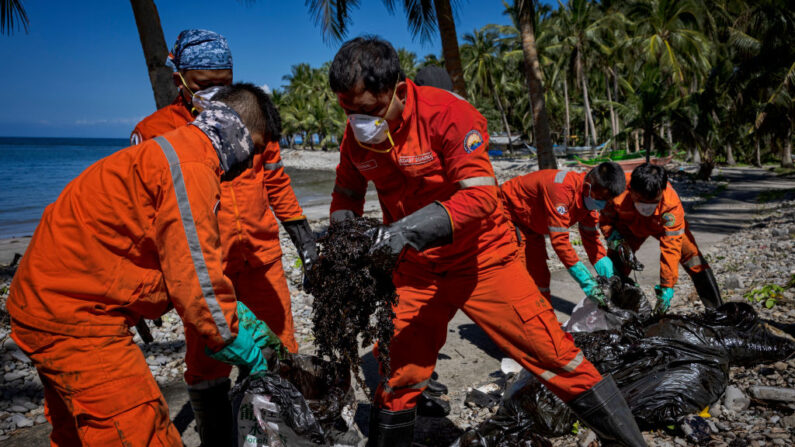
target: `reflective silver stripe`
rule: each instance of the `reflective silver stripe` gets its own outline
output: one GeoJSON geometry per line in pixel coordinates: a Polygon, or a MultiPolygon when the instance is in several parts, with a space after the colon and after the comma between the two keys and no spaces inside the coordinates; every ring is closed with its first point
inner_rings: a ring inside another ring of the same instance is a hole
{"type": "Polygon", "coordinates": [[[392,387],[387,384],[385,386],[388,392],[394,392],[395,390],[408,389],[423,389],[427,387],[430,379],[423,380],[424,381],[399,387],[392,387]]]}
{"type": "MultiPolygon", "coordinates": [[[[584,360],[584,356],[580,350],[575,358],[559,369],[565,372],[572,372],[576,370],[584,360]]],[[[558,375],[551,371],[547,370],[540,374],[541,378],[547,381],[549,381],[558,375]]]]}
{"type": "Polygon", "coordinates": [[[664,235],[667,236],[675,236],[680,235],[684,233],[684,229],[679,229],[681,230],[669,231],[665,231],[664,235]]]}
{"type": "Polygon", "coordinates": [[[265,170],[276,170],[283,167],[283,165],[282,161],[280,161],[276,163],[263,164],[264,171],[265,170]]]}
{"type": "Polygon", "coordinates": [[[229,377],[223,377],[200,382],[192,385],[188,385],[187,388],[190,390],[204,390],[208,389],[213,388],[225,382],[229,382],[229,377]]]}
{"type": "Polygon", "coordinates": [[[550,288],[548,287],[538,287],[538,290],[541,292],[549,292],[550,290],[550,288]]]}
{"type": "Polygon", "coordinates": [[[597,228],[592,226],[585,226],[580,224],[579,226],[580,230],[582,230],[590,232],[597,232],[597,228]]]}
{"type": "Polygon", "coordinates": [[[563,227],[559,227],[549,226],[548,229],[551,232],[567,232],[569,231],[568,228],[563,227]]]}
{"type": "Polygon", "coordinates": [[[699,256],[695,256],[687,261],[686,260],[683,264],[684,266],[690,268],[696,267],[702,265],[702,259],[700,255],[699,256]]]}
{"type": "Polygon", "coordinates": [[[559,171],[554,178],[554,183],[562,183],[564,180],[568,172],[569,171],[559,171]]]}
{"type": "Polygon", "coordinates": [[[228,343],[234,339],[215,294],[201,247],[191,209],[187,191],[181,169],[179,158],[172,146],[164,137],[160,136],[154,139],[160,146],[170,165],[171,174],[176,197],[181,216],[183,226],[193,262],[195,271],[201,287],[206,304],[222,338],[228,343]]]}
{"type": "Polygon", "coordinates": [[[478,186],[497,186],[496,178],[492,177],[473,177],[462,180],[458,182],[460,190],[461,189],[478,186]]]}
{"type": "Polygon", "coordinates": [[[354,200],[360,200],[364,198],[364,194],[359,195],[352,190],[341,186],[335,183],[333,190],[333,192],[339,193],[344,195],[354,200]]]}

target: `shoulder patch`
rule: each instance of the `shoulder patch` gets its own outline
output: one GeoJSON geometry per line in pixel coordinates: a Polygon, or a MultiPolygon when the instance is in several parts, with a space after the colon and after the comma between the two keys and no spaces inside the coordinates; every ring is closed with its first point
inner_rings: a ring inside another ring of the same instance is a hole
{"type": "Polygon", "coordinates": [[[467,153],[471,153],[482,145],[484,141],[481,133],[477,130],[473,129],[466,134],[464,141],[464,149],[467,153]]]}
{"type": "Polygon", "coordinates": [[[567,214],[568,210],[565,204],[556,204],[555,206],[555,210],[556,210],[558,214],[563,215],[567,214]]]}
{"type": "Polygon", "coordinates": [[[661,215],[664,227],[672,227],[676,224],[676,220],[675,216],[671,213],[667,212],[661,215]]]}

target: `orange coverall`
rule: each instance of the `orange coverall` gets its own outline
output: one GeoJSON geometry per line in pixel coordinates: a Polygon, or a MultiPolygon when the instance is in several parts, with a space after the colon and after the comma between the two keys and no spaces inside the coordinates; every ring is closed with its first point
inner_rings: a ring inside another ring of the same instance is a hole
{"type": "Polygon", "coordinates": [[[508,354],[539,377],[548,387],[565,401],[588,389],[602,378],[574,344],[571,336],[562,330],[548,301],[541,296],[518,256],[514,233],[507,223],[498,195],[496,180],[487,155],[488,138],[485,118],[467,102],[446,91],[430,87],[419,87],[407,79],[407,96],[400,127],[391,134],[396,145],[389,153],[376,153],[359,147],[349,127],[344,134],[330,212],[346,210],[362,215],[367,182],[372,181],[377,189],[385,223],[389,224],[438,200],[450,214],[454,231],[452,244],[417,252],[414,248],[405,250],[393,278],[399,297],[395,310],[395,331],[390,348],[392,374],[387,386],[379,385],[374,404],[391,411],[413,408],[433,371],[438,353],[444,344],[449,321],[460,308],[474,321],[508,354]]]}
{"type": "MultiPolygon", "coordinates": [[[[631,173],[626,173],[627,183],[627,190],[609,202],[601,212],[600,219],[600,228],[605,238],[609,237],[613,230],[617,230],[629,245],[633,251],[637,250],[649,236],[659,239],[661,252],[660,271],[660,286],[673,288],[678,280],[678,265],[681,264],[690,275],[709,269],[708,263],[701,254],[687,223],[681,201],[670,183],[663,192],[661,201],[654,213],[648,217],[638,213],[630,196],[629,186],[631,173]]],[[[621,274],[628,275],[629,271],[627,267],[621,274]]]]}
{"type": "MultiPolygon", "coordinates": [[[[224,272],[231,279],[238,297],[245,304],[274,331],[289,351],[297,353],[298,347],[295,337],[290,295],[282,264],[278,225],[274,213],[283,221],[305,218],[281,162],[279,144],[271,141],[262,154],[254,154],[252,167],[230,181],[221,183],[221,196],[218,216],[223,256],[224,272]]],[[[196,334],[191,329],[186,329],[186,366],[185,379],[189,386],[228,377],[232,366],[208,357],[196,334]]],[[[132,133],[130,142],[148,140],[192,121],[193,117],[179,95],[174,103],[157,111],[140,122],[132,133]]]]}
{"type": "Polygon", "coordinates": [[[209,139],[195,126],[185,126],[163,136],[164,140],[150,141],[120,151],[95,163],[67,185],[57,200],[45,210],[11,286],[7,307],[12,319],[12,337],[35,364],[45,390],[47,416],[52,425],[51,444],[61,446],[88,445],[182,445],[179,434],[170,421],[168,409],[140,349],[133,342],[130,327],[143,317],[155,319],[174,306],[188,328],[200,335],[203,344],[216,352],[237,336],[236,301],[232,284],[223,273],[217,219],[214,211],[220,195],[220,172],[218,156],[209,139]]]}
{"type": "Polygon", "coordinates": [[[579,258],[571,245],[568,229],[577,222],[583,245],[591,263],[594,264],[607,254],[600,241],[597,227],[599,215],[597,211],[590,211],[584,206],[582,198],[582,186],[586,173],[580,173],[557,170],[542,170],[511,179],[500,186],[503,205],[509,214],[510,220],[518,227],[524,238],[525,257],[528,271],[544,296],[550,299],[550,272],[546,262],[548,258],[544,235],[549,234],[553,248],[561,261],[567,269],[579,262],[579,258]]]}

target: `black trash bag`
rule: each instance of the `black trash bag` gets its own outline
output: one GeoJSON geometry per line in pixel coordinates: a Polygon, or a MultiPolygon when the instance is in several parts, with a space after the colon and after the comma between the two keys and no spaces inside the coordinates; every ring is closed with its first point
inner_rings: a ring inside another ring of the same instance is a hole
{"type": "Polygon", "coordinates": [[[599,276],[597,280],[599,286],[605,296],[606,307],[599,307],[587,298],[575,307],[570,319],[564,325],[564,329],[570,332],[589,332],[614,329],[620,328],[624,323],[635,320],[644,321],[652,316],[652,309],[646,296],[640,287],[628,278],[624,278],[617,276],[607,278],[599,276]]]}
{"type": "MultiPolygon", "coordinates": [[[[684,316],[670,315],[656,316],[642,322],[636,317],[629,318],[619,329],[573,334],[576,345],[603,375],[612,374],[641,428],[652,428],[674,424],[683,416],[699,412],[722,395],[728,382],[729,367],[735,365],[751,366],[785,359],[795,354],[795,340],[759,319],[752,306],[745,303],[726,303],[720,307],[698,315],[684,316]]],[[[551,437],[567,434],[575,418],[565,406],[535,378],[524,372],[523,382],[517,391],[506,394],[496,416],[464,434],[461,439],[472,443],[460,445],[495,446],[507,435],[514,436],[531,431],[551,437]]]]}
{"type": "Polygon", "coordinates": [[[357,445],[361,438],[353,425],[353,420],[356,404],[349,371],[313,356],[288,354],[285,358],[272,363],[272,370],[263,375],[248,377],[233,388],[230,394],[236,419],[236,431],[238,435],[238,446],[260,446],[357,445]]]}

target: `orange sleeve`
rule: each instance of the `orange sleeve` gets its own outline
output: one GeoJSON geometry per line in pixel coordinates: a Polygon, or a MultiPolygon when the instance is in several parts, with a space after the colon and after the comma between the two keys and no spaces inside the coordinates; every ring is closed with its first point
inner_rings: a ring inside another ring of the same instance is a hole
{"type": "Polygon", "coordinates": [[[616,225],[617,217],[617,213],[615,209],[612,201],[608,201],[605,207],[599,213],[598,222],[600,230],[602,234],[605,239],[609,238],[611,233],[616,225]]]}
{"type": "Polygon", "coordinates": [[[660,242],[661,259],[660,270],[660,285],[663,287],[673,287],[678,280],[679,264],[681,257],[681,251],[684,238],[685,226],[685,217],[683,208],[678,196],[670,184],[663,195],[664,211],[661,215],[662,222],[661,222],[664,232],[659,238],[660,242]]]}
{"type": "Polygon", "coordinates": [[[363,215],[364,206],[367,187],[367,181],[361,174],[351,161],[346,150],[344,150],[345,142],[343,139],[342,148],[340,154],[340,161],[336,169],[336,175],[335,184],[332,193],[332,199],[330,209],[330,213],[341,210],[348,210],[352,211],[359,216],[363,215]]]}
{"type": "Polygon", "coordinates": [[[599,217],[599,212],[594,210],[589,212],[579,223],[578,227],[583,245],[591,264],[595,264],[606,255],[606,251],[599,237],[599,231],[597,228],[599,217]]]}
{"type": "Polygon", "coordinates": [[[234,290],[230,280],[223,274],[218,224],[214,209],[220,198],[220,186],[217,176],[207,165],[197,162],[171,165],[171,172],[166,174],[159,198],[160,204],[155,222],[155,236],[165,282],[171,299],[185,326],[191,327],[198,332],[211,350],[217,351],[233,340],[237,334],[236,301],[234,290]]]}
{"type": "Polygon", "coordinates": [[[544,201],[547,220],[547,225],[552,246],[558,257],[567,269],[578,263],[579,259],[571,244],[568,227],[569,228],[571,221],[571,210],[574,205],[574,197],[575,191],[570,184],[565,181],[561,183],[553,183],[544,185],[543,190],[544,201]]]}
{"type": "Polygon", "coordinates": [[[487,152],[489,140],[486,119],[468,102],[461,100],[451,105],[442,116],[438,117],[440,122],[436,127],[437,132],[431,141],[434,147],[438,147],[448,182],[456,184],[459,189],[448,199],[441,202],[450,215],[454,231],[475,223],[491,215],[498,207],[498,189],[496,180],[487,152]]]}
{"type": "Polygon", "coordinates": [[[289,177],[286,173],[280,155],[280,148],[278,142],[270,142],[267,146],[262,157],[265,184],[269,201],[274,213],[279,220],[285,221],[303,218],[303,211],[298,202],[290,183],[291,181],[289,177]]]}

